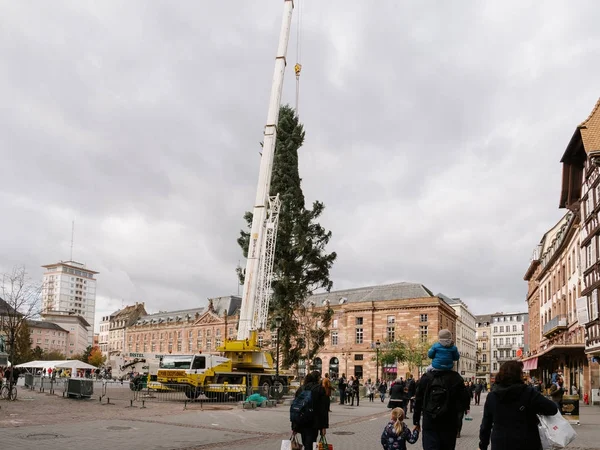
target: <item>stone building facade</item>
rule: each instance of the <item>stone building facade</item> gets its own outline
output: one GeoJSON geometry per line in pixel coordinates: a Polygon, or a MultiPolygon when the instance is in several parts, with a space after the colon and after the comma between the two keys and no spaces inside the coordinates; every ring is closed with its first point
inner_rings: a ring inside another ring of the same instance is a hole
{"type": "Polygon", "coordinates": [[[528,283],[528,307],[531,325],[529,330],[530,346],[524,357],[524,367],[532,377],[547,381],[553,372],[562,371],[569,387],[574,385],[585,390],[588,367],[587,360],[585,356],[584,329],[578,321],[576,304],[582,289],[582,274],[579,262],[580,258],[580,225],[579,216],[569,211],[545,234],[534,252],[534,256],[524,278],[528,283]]]}
{"type": "Polygon", "coordinates": [[[138,319],[140,317],[147,314],[144,303],[140,303],[136,302],[134,305],[130,305],[123,308],[110,315],[109,319],[108,340],[108,361],[110,362],[114,360],[124,352],[126,345],[126,331],[128,327],[135,323],[138,319]]]}
{"type": "Polygon", "coordinates": [[[476,355],[476,329],[475,331],[476,321],[475,316],[471,313],[468,307],[463,301],[458,298],[450,298],[442,294],[437,294],[438,297],[442,299],[454,309],[457,315],[456,324],[456,333],[454,340],[460,355],[460,359],[456,364],[456,369],[466,381],[475,381],[477,360],[476,355]]]}
{"type": "Polygon", "coordinates": [[[494,377],[501,365],[504,361],[515,360],[522,358],[525,341],[525,324],[528,319],[528,314],[521,312],[507,313],[499,312],[491,315],[491,381],[494,377]]]}
{"type": "MultiPolygon", "coordinates": [[[[388,343],[401,340],[423,341],[428,344],[436,341],[439,330],[446,328],[456,334],[456,314],[453,308],[421,284],[411,283],[397,283],[393,284],[336,291],[311,296],[309,301],[315,310],[331,308],[333,313],[329,334],[325,341],[325,345],[309,364],[314,368],[335,377],[343,373],[361,378],[375,380],[377,376],[392,379],[405,375],[409,370],[407,363],[398,363],[388,367],[377,366],[377,352],[376,341],[380,343],[379,351],[385,351],[385,347],[388,343]]],[[[425,360],[422,367],[411,368],[416,376],[430,361],[425,360]]],[[[302,376],[303,368],[302,363],[299,371],[302,376]]]]}
{"type": "Polygon", "coordinates": [[[41,314],[42,321],[51,323],[57,325],[68,332],[65,355],[69,358],[75,355],[82,355],[90,344],[88,340],[90,325],[83,316],[61,311],[49,311],[41,314]]]}
{"type": "Polygon", "coordinates": [[[217,349],[227,338],[236,338],[241,299],[235,295],[210,299],[207,307],[142,315],[127,328],[125,348],[125,356],[131,353],[186,354],[200,352],[218,354],[217,349]]]}
{"type": "Polygon", "coordinates": [[[576,307],[580,324],[585,327],[585,336],[584,347],[589,369],[588,382],[584,393],[600,402],[600,368],[598,363],[600,359],[600,322],[598,292],[600,288],[600,223],[598,216],[600,205],[600,102],[599,99],[586,120],[577,126],[562,157],[563,173],[559,207],[567,209],[580,217],[580,261],[583,279],[583,286],[576,307]]]}
{"type": "Polygon", "coordinates": [[[34,349],[39,346],[45,353],[54,352],[58,352],[65,356],[68,356],[69,338],[69,331],[54,323],[45,321],[31,320],[27,320],[27,324],[29,328],[30,332],[31,348],[34,349]]]}
{"type": "Polygon", "coordinates": [[[490,338],[491,330],[491,315],[479,315],[475,317],[476,342],[477,348],[476,353],[477,357],[476,374],[476,381],[488,384],[490,383],[491,370],[492,365],[491,358],[491,342],[490,338]]]}

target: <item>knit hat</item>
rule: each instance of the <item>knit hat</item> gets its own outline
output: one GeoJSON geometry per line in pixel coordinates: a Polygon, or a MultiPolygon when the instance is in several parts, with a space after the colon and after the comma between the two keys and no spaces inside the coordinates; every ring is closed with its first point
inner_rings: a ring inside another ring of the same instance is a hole
{"type": "Polygon", "coordinates": [[[439,335],[438,335],[440,340],[444,339],[445,340],[452,340],[452,333],[447,329],[443,329],[439,331],[439,335]]]}

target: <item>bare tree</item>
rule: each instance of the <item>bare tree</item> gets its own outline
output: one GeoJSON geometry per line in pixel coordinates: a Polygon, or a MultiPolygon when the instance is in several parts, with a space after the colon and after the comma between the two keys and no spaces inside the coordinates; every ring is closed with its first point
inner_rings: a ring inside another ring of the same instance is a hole
{"type": "MultiPolygon", "coordinates": [[[[14,365],[17,355],[17,347],[16,343],[19,331],[23,323],[38,316],[41,311],[41,284],[32,282],[23,266],[17,266],[9,273],[2,274],[0,282],[0,328],[1,334],[5,337],[7,349],[4,350],[9,354],[10,360],[14,365]]],[[[11,376],[9,382],[12,388],[13,377],[11,376]]]]}

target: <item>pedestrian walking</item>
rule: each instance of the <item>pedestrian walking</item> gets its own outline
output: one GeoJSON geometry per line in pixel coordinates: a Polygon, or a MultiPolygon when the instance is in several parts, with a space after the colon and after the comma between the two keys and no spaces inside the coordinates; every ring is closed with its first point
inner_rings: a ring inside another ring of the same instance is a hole
{"type": "Polygon", "coordinates": [[[331,384],[328,373],[326,373],[323,378],[322,381],[322,385],[325,391],[327,408],[328,412],[331,412],[330,406],[332,389],[331,388],[331,384]]]}
{"type": "Polygon", "coordinates": [[[380,399],[382,403],[384,402],[386,393],[387,393],[387,384],[385,381],[381,381],[380,385],[379,383],[378,391],[380,395],[380,399]]]}
{"type": "Polygon", "coordinates": [[[475,385],[474,395],[475,405],[480,405],[480,401],[481,395],[483,388],[483,386],[481,382],[480,382],[475,385]]]}
{"type": "Polygon", "coordinates": [[[392,409],[401,407],[405,399],[404,384],[401,378],[393,383],[390,389],[390,399],[388,403],[388,408],[392,409]]]}
{"type": "Polygon", "coordinates": [[[339,378],[338,383],[338,387],[340,394],[340,405],[344,405],[346,401],[346,393],[347,383],[345,374],[343,373],[341,377],[339,378]]]}
{"type": "Polygon", "coordinates": [[[366,394],[369,400],[369,402],[373,402],[374,400],[375,388],[374,383],[372,383],[370,379],[369,379],[365,385],[366,389],[366,394]]]}
{"type": "Polygon", "coordinates": [[[318,435],[325,436],[326,430],[329,426],[328,406],[326,400],[325,390],[322,385],[319,371],[313,371],[305,377],[303,386],[296,392],[294,400],[290,408],[290,418],[293,435],[300,434],[302,439],[302,443],[305,449],[313,449],[313,443],[317,442],[318,435]]]}
{"type": "Polygon", "coordinates": [[[555,403],[545,397],[534,388],[523,383],[523,366],[521,361],[506,361],[500,368],[493,388],[486,398],[479,437],[479,450],[487,450],[491,441],[492,450],[534,450],[541,449],[537,415],[554,415],[559,411],[555,403]]]}
{"type": "Polygon", "coordinates": [[[450,370],[430,370],[421,377],[416,391],[413,423],[416,427],[420,427],[421,416],[423,416],[423,423],[422,434],[424,450],[454,450],[458,433],[457,417],[460,411],[466,411],[469,407],[469,394],[466,389],[462,378],[457,372],[450,370]]]}
{"type": "Polygon", "coordinates": [[[381,437],[381,443],[384,450],[406,450],[406,441],[413,445],[417,442],[419,434],[417,427],[416,427],[411,431],[404,422],[404,411],[400,408],[396,408],[391,411],[391,419],[385,427],[381,437]]]}

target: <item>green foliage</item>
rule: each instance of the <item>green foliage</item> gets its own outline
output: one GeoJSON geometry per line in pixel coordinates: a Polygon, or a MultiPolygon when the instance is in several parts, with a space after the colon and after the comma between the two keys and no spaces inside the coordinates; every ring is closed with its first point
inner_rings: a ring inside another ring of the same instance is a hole
{"type": "Polygon", "coordinates": [[[406,346],[403,342],[399,341],[395,341],[390,343],[384,344],[380,350],[379,355],[379,361],[382,366],[388,365],[392,365],[398,362],[401,363],[405,362],[407,358],[407,350],[406,346]]]}
{"type": "Polygon", "coordinates": [[[406,357],[406,362],[408,365],[410,373],[413,373],[414,369],[418,370],[425,366],[429,365],[430,359],[426,356],[431,345],[427,342],[417,338],[413,338],[405,341],[406,357]]]}
{"type": "Polygon", "coordinates": [[[10,362],[16,365],[31,361],[32,359],[31,339],[30,328],[27,321],[23,320],[20,324],[17,330],[15,340],[15,344],[14,361],[10,362]]]}
{"type": "MultiPolygon", "coordinates": [[[[88,346],[82,355],[80,360],[87,363],[88,362],[93,349],[91,345],[89,346],[88,346]]],[[[75,359],[74,357],[73,359],[75,359]]]]}
{"type": "Polygon", "coordinates": [[[44,352],[43,356],[41,359],[49,361],[61,360],[65,360],[66,358],[64,354],[58,351],[54,350],[49,352],[44,352]]]}
{"type": "MultiPolygon", "coordinates": [[[[282,355],[282,363],[286,368],[294,364],[302,357],[312,358],[323,344],[331,318],[327,319],[328,312],[320,319],[323,326],[303,332],[306,315],[302,314],[304,303],[314,291],[321,289],[330,290],[333,284],[330,278],[330,270],[337,256],[335,252],[327,253],[325,248],[333,235],[317,222],[324,210],[324,204],[316,200],[310,209],[306,208],[298,166],[298,151],[304,142],[305,132],[293,108],[287,105],[281,107],[278,125],[276,146],[270,192],[271,196],[280,195],[281,204],[273,273],[273,295],[270,307],[271,312],[282,317],[280,350],[282,355]]],[[[246,257],[249,243],[249,232],[242,230],[237,241],[246,257]]],[[[246,211],[244,218],[249,229],[252,222],[252,214],[246,211]]],[[[244,276],[243,270],[238,267],[238,274],[242,283],[244,276]]]]}
{"type": "Polygon", "coordinates": [[[39,360],[43,360],[44,352],[42,348],[38,346],[37,346],[33,349],[32,354],[32,360],[38,361],[39,360]]]}

